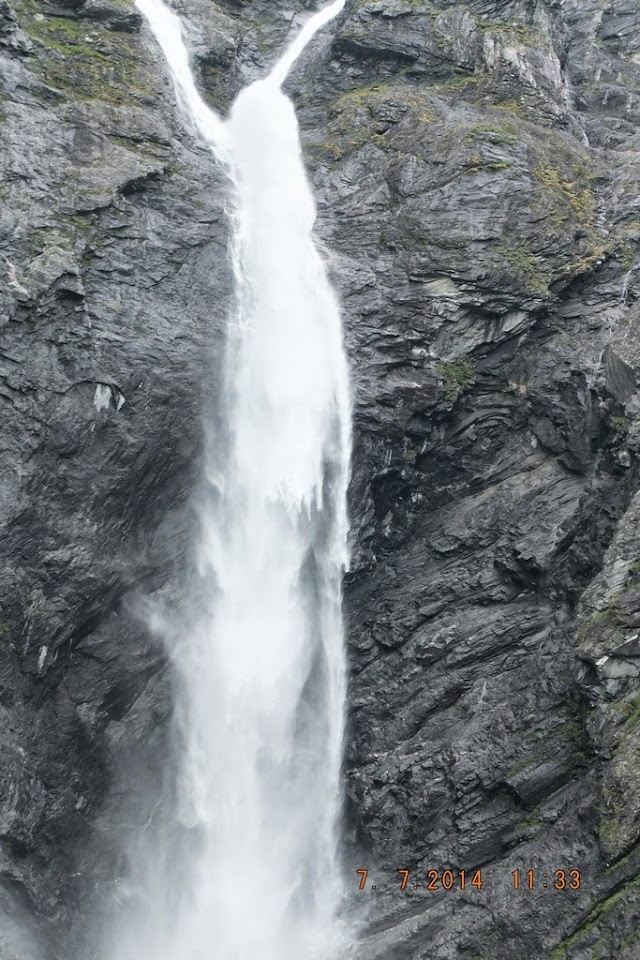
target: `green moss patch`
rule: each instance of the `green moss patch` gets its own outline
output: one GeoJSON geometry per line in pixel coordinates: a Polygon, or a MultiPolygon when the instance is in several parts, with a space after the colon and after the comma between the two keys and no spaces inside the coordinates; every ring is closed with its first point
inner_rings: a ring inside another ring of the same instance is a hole
{"type": "Polygon", "coordinates": [[[449,363],[441,363],[437,365],[436,369],[443,381],[445,397],[449,402],[454,402],[460,395],[471,387],[475,382],[475,367],[473,363],[467,360],[460,360],[460,361],[449,363]]]}
{"type": "Polygon", "coordinates": [[[534,177],[540,185],[539,207],[547,213],[549,225],[559,233],[575,237],[576,241],[572,246],[571,255],[567,261],[556,269],[556,277],[575,276],[589,271],[602,261],[612,249],[612,242],[605,237],[597,223],[597,199],[593,186],[600,176],[600,171],[594,167],[591,158],[575,161],[575,154],[552,138],[549,142],[538,146],[539,161],[533,169],[534,177]]]}
{"type": "Polygon", "coordinates": [[[474,155],[469,159],[469,164],[465,172],[468,174],[484,171],[496,171],[508,169],[513,166],[511,162],[507,161],[494,161],[486,160],[479,156],[474,155]]]}
{"type": "Polygon", "coordinates": [[[494,250],[502,264],[506,267],[511,275],[518,279],[523,288],[530,294],[536,297],[543,297],[548,296],[550,283],[552,276],[549,264],[539,255],[531,253],[525,246],[514,243],[510,245],[500,244],[495,246],[494,250]]]}
{"type": "Polygon", "coordinates": [[[573,167],[574,176],[567,170],[547,162],[539,164],[533,172],[540,182],[550,191],[561,197],[572,209],[576,220],[581,224],[592,225],[596,210],[596,203],[589,181],[590,179],[584,168],[577,165],[573,167]]]}
{"type": "Polygon", "coordinates": [[[427,125],[437,123],[440,119],[440,114],[429,88],[423,90],[401,82],[390,84],[382,83],[343,94],[329,105],[329,143],[333,144],[333,152],[342,155],[354,152],[370,142],[388,146],[385,131],[409,114],[417,123],[427,125]]]}
{"type": "Polygon", "coordinates": [[[626,899],[633,903],[640,889],[640,877],[635,877],[595,906],[578,928],[568,937],[563,940],[550,954],[550,960],[564,960],[571,947],[580,945],[580,941],[587,938],[594,930],[601,920],[605,919],[612,911],[622,908],[620,912],[624,914],[627,908],[626,899]]]}
{"type": "Polygon", "coordinates": [[[35,11],[34,5],[22,0],[17,10],[21,27],[33,40],[36,46],[35,66],[45,83],[66,95],[71,100],[100,100],[114,104],[135,104],[148,100],[152,93],[145,76],[146,69],[140,58],[136,37],[128,33],[111,31],[104,26],[77,19],[55,16],[43,16],[35,11]]]}

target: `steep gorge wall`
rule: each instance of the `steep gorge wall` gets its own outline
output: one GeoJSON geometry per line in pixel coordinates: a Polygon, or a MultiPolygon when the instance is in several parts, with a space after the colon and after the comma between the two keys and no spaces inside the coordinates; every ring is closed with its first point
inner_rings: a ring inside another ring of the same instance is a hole
{"type": "MultiPolygon", "coordinates": [[[[291,82],[319,207],[319,226],[343,300],[356,403],[356,441],[352,495],[354,558],[346,589],[351,677],[347,776],[349,863],[376,871],[367,955],[385,957],[634,959],[640,952],[638,757],[638,416],[640,205],[640,18],[635,0],[552,2],[353,0],[329,34],[319,38],[291,82]],[[485,889],[433,894],[397,891],[397,868],[484,869],[485,889]],[[552,872],[557,867],[582,870],[580,892],[510,890],[514,868],[552,872]]],[[[0,575],[2,749],[0,827],[6,910],[35,916],[51,954],[68,957],[67,931],[89,895],[94,905],[117,895],[123,825],[135,835],[162,787],[170,693],[163,655],[136,612],[141,598],[154,595],[171,616],[188,575],[204,407],[213,402],[228,286],[223,179],[180,123],[159,54],[130,3],[0,1],[0,132],[4,149],[0,235],[3,276],[0,362],[2,505],[6,562],[0,575]]],[[[185,1],[204,89],[220,110],[281,48],[299,3],[185,1]]]]}
{"type": "Polygon", "coordinates": [[[348,768],[355,837],[381,871],[383,888],[398,883],[396,868],[483,868],[487,888],[475,893],[378,897],[372,919],[381,936],[371,955],[442,957],[634,957],[639,955],[637,754],[636,729],[638,660],[634,658],[638,533],[627,510],[637,488],[637,304],[634,293],[638,261],[638,10],[631,5],[487,4],[452,5],[363,3],[352,11],[333,42],[359,87],[328,105],[328,148],[335,156],[325,195],[339,197],[332,210],[331,245],[356,262],[346,303],[359,386],[357,467],[353,501],[359,551],[349,586],[352,720],[348,768]],[[536,869],[538,884],[558,867],[582,871],[581,892],[512,891],[512,870],[536,869]],[[587,613],[580,600],[612,539],[624,536],[623,558],[587,613]]]}

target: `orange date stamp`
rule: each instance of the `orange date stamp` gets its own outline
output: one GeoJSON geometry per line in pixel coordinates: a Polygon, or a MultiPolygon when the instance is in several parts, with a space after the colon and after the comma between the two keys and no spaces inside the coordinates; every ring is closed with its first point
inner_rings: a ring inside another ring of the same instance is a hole
{"type": "MultiPolygon", "coordinates": [[[[485,880],[481,869],[467,870],[427,870],[423,879],[411,876],[411,870],[398,868],[399,890],[453,891],[482,890],[485,886],[485,880]]],[[[579,891],[582,885],[582,877],[579,870],[560,868],[546,871],[530,869],[525,871],[517,869],[510,873],[510,887],[515,891],[523,890],[552,889],[559,891],[579,891]]],[[[369,869],[356,869],[356,874],[360,877],[358,889],[376,891],[377,884],[368,884],[369,869]]]]}
{"type": "MultiPolygon", "coordinates": [[[[481,890],[484,885],[481,869],[471,871],[431,870],[426,871],[426,878],[422,883],[415,879],[411,880],[411,871],[404,869],[398,869],[400,883],[399,890],[413,889],[411,890],[425,889],[430,891],[441,890],[464,890],[468,887],[481,890]]],[[[367,879],[369,871],[365,869],[358,869],[355,874],[360,875],[359,890],[367,890],[367,879]]],[[[378,887],[374,884],[369,887],[373,892],[378,887]]]]}

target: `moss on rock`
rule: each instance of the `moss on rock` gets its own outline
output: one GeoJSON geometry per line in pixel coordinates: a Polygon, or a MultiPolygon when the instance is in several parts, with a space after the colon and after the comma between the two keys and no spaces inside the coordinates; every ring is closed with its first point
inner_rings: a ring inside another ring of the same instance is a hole
{"type": "Polygon", "coordinates": [[[109,30],[106,25],[68,17],[41,15],[29,0],[23,0],[16,6],[20,25],[35,43],[34,66],[46,84],[61,92],[70,100],[99,100],[118,105],[147,102],[153,93],[147,82],[135,35],[127,32],[109,30]]]}
{"type": "Polygon", "coordinates": [[[443,382],[446,401],[454,402],[461,394],[472,386],[475,382],[475,366],[472,362],[463,359],[455,362],[438,364],[436,368],[443,382]]]}

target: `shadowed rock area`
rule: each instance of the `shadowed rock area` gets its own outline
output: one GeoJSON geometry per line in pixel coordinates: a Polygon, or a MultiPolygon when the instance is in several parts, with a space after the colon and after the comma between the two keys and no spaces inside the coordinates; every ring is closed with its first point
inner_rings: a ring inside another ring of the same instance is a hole
{"type": "MultiPolygon", "coordinates": [[[[635,0],[351,0],[343,13],[310,47],[288,83],[302,125],[305,156],[318,201],[318,232],[342,297],[355,400],[355,448],[351,499],[353,559],[345,590],[351,675],[346,772],[347,876],[363,921],[360,957],[390,960],[636,960],[640,955],[640,479],[640,11],[635,0]],[[455,889],[424,890],[429,869],[454,871],[455,889]],[[555,870],[580,870],[580,889],[554,890],[555,870]],[[370,869],[366,891],[358,892],[356,868],[370,869]],[[412,881],[401,892],[398,868],[410,869],[412,881]],[[468,880],[481,868],[482,890],[468,880]]],[[[2,566],[0,570],[0,906],[6,915],[1,960],[91,960],[96,922],[126,898],[127,846],[166,798],[172,682],[159,641],[147,627],[149,609],[173,622],[189,582],[205,414],[215,443],[215,401],[229,287],[224,176],[180,120],[161,56],[131,2],[0,0],[0,350],[2,566]],[[13,927],[29,929],[31,943],[19,944],[13,927]]],[[[203,89],[210,103],[224,112],[237,91],[271,64],[307,3],[182,0],[203,89]]]]}

